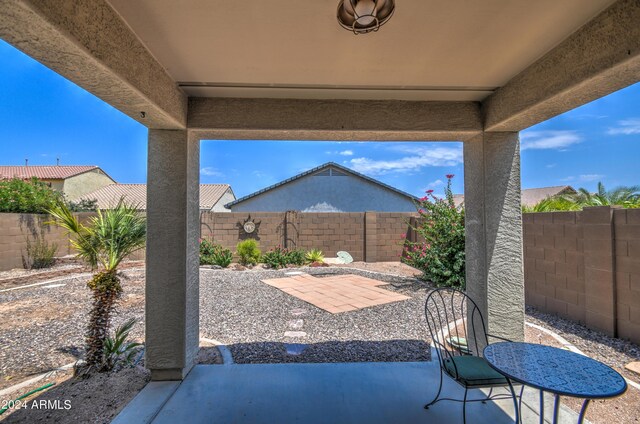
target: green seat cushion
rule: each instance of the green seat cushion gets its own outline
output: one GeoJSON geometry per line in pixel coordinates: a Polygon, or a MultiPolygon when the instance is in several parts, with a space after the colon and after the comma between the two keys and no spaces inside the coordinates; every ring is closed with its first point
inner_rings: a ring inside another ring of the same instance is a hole
{"type": "Polygon", "coordinates": [[[491,367],[484,358],[473,356],[456,356],[443,361],[448,374],[461,383],[466,386],[487,386],[507,384],[506,378],[491,367]],[[456,369],[457,371],[457,379],[456,376],[456,369]]]}

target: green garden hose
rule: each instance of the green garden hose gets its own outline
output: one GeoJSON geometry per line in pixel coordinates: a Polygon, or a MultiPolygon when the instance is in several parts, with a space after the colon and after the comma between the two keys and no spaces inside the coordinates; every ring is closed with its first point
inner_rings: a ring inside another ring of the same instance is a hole
{"type": "Polygon", "coordinates": [[[14,400],[9,402],[8,405],[0,409],[0,415],[1,415],[8,410],[10,405],[14,404],[18,401],[28,397],[32,395],[33,394],[46,389],[54,385],[56,383],[52,382],[42,386],[30,391],[14,400]]]}

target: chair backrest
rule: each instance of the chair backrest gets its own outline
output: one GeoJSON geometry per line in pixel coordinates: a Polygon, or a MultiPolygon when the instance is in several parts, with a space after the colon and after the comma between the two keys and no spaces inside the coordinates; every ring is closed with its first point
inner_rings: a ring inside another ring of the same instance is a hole
{"type": "Polygon", "coordinates": [[[474,301],[463,292],[452,288],[441,288],[433,290],[428,296],[425,305],[425,314],[431,337],[436,350],[441,367],[445,365],[443,361],[454,356],[469,355],[482,356],[482,350],[488,343],[488,339],[485,324],[480,310],[474,301]]]}

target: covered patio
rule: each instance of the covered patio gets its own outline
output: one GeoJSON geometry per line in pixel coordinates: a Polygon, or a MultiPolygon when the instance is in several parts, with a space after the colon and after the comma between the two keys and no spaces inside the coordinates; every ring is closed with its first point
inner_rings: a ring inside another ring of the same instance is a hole
{"type": "MultiPolygon", "coordinates": [[[[398,0],[394,16],[377,32],[357,36],[340,27],[336,19],[337,1],[293,2],[280,0],[242,2],[195,0],[186,3],[169,0],[0,0],[0,37],[148,128],[148,232],[146,266],[146,363],[155,381],[186,380],[165,408],[166,414],[219,411],[221,421],[244,417],[236,414],[250,403],[238,404],[236,380],[242,381],[244,371],[207,371],[205,365],[193,368],[199,344],[198,196],[200,140],[462,141],[464,145],[467,291],[483,311],[490,333],[517,341],[524,338],[524,289],[520,195],[519,131],[639,81],[640,76],[640,0],[545,0],[535,1],[489,0],[483,2],[398,0]],[[225,404],[185,402],[182,412],[172,406],[183,396],[204,396],[203,380],[215,386],[225,404]]],[[[392,421],[431,420],[420,404],[429,393],[429,365],[404,366],[407,379],[392,378],[383,384],[387,392],[412,388],[386,416],[392,421]]],[[[323,387],[345,376],[339,371],[313,371],[311,366],[304,380],[317,388],[318,397],[311,397],[279,417],[285,422],[323,410],[323,387]]],[[[272,402],[286,403],[297,389],[286,380],[290,368],[246,366],[265,378],[254,390],[274,391],[272,402]]],[[[335,422],[364,414],[381,394],[383,385],[372,384],[357,402],[348,402],[336,409],[335,422]]],[[[601,313],[597,299],[586,299],[587,319],[597,322],[601,313]]],[[[368,364],[353,372],[389,373],[394,364],[368,364]]],[[[259,422],[261,413],[254,402],[244,418],[259,422]]],[[[475,405],[495,411],[481,419],[504,415],[493,405],[475,405]]],[[[433,422],[442,422],[434,409],[433,422]]]]}

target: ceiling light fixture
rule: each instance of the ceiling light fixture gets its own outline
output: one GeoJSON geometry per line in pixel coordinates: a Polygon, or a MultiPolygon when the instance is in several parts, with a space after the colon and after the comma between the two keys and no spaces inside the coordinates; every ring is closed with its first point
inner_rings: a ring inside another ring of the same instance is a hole
{"type": "Polygon", "coordinates": [[[378,31],[379,27],[386,23],[390,19],[394,12],[395,8],[394,0],[341,0],[338,6],[337,17],[339,23],[343,28],[352,31],[355,35],[378,31]]]}

